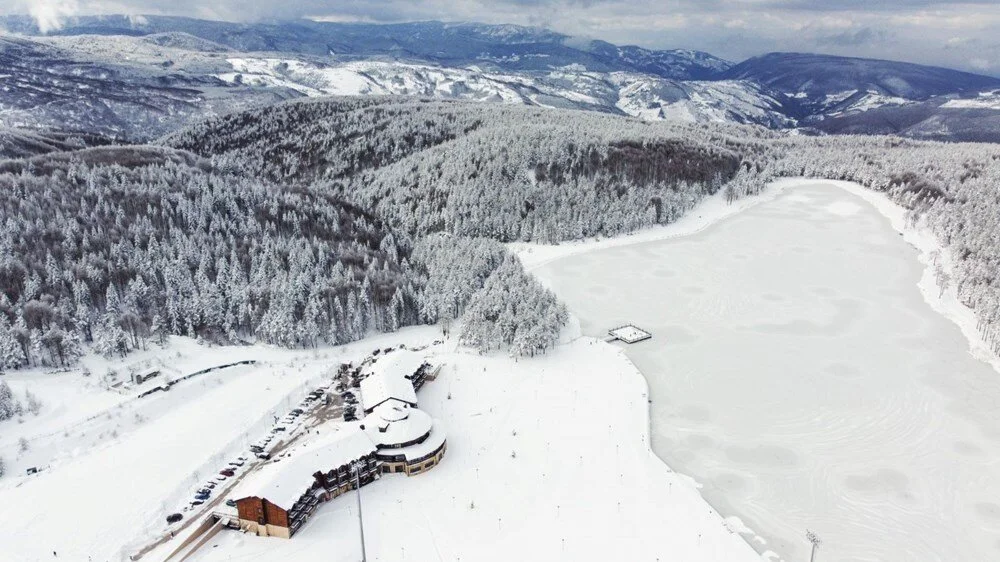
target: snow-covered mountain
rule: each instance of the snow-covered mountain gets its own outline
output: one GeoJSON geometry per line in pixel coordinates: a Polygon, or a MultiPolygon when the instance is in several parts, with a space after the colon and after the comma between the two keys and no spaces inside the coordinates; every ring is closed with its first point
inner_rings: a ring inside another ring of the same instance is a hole
{"type": "MultiPolygon", "coordinates": [[[[77,17],[56,33],[63,36],[86,35],[136,36],[180,31],[243,52],[279,52],[287,54],[360,58],[385,57],[424,61],[446,66],[462,66],[477,64],[486,68],[511,71],[543,70],[577,63],[595,71],[631,71],[678,79],[704,78],[732,66],[729,62],[706,53],[687,50],[650,50],[637,47],[619,47],[603,41],[583,40],[544,29],[511,25],[490,25],[474,23],[419,22],[383,25],[374,24],[301,21],[254,24],[216,22],[173,17],[145,16],[139,18],[123,16],[77,17]]],[[[0,26],[18,33],[38,36],[39,32],[33,20],[25,17],[0,18],[0,26]]]]}
{"type": "Polygon", "coordinates": [[[781,113],[781,103],[765,89],[747,81],[681,81],[628,72],[599,73],[572,66],[544,72],[506,73],[485,71],[479,67],[449,68],[417,64],[377,61],[358,61],[335,64],[325,64],[291,59],[234,57],[227,59],[233,71],[217,74],[227,84],[288,88],[308,96],[325,95],[415,95],[429,97],[494,101],[532,105],[619,112],[649,120],[672,119],[676,120],[751,123],[777,127],[791,126],[795,123],[781,113]]]}
{"type": "Polygon", "coordinates": [[[629,115],[649,120],[750,123],[778,129],[801,127],[827,132],[895,133],[926,138],[1000,140],[1000,107],[981,101],[1000,88],[1000,79],[950,70],[896,62],[792,53],[773,53],[734,64],[706,53],[686,50],[654,50],[568,36],[543,29],[508,25],[426,22],[387,25],[334,23],[307,21],[241,24],[178,17],[77,17],[53,35],[41,35],[30,17],[0,17],[0,26],[9,31],[0,43],[0,74],[8,78],[0,95],[0,125],[51,128],[141,139],[157,136],[206,116],[295,97],[327,95],[402,95],[559,107],[629,115]]]}
{"type": "MultiPolygon", "coordinates": [[[[636,71],[595,71],[577,63],[541,70],[503,70],[486,60],[456,68],[426,61],[379,58],[362,59],[276,52],[245,52],[184,32],[174,31],[140,35],[63,35],[48,37],[10,37],[0,43],[0,73],[12,77],[0,95],[0,123],[10,127],[58,128],[142,139],[160,135],[197,119],[253,105],[302,96],[341,95],[402,95],[534,105],[633,115],[647,120],[730,121],[780,127],[795,125],[783,114],[778,95],[747,81],[696,81],[673,79],[636,71]]],[[[650,56],[651,52],[632,49],[629,56],[650,56]]]]}

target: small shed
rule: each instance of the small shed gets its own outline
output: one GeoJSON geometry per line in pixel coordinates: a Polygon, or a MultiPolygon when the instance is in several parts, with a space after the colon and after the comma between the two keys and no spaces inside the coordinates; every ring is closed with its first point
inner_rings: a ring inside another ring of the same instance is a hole
{"type": "Polygon", "coordinates": [[[136,372],[131,375],[131,381],[133,385],[140,385],[155,377],[161,376],[162,372],[160,368],[152,368],[136,372]]]}

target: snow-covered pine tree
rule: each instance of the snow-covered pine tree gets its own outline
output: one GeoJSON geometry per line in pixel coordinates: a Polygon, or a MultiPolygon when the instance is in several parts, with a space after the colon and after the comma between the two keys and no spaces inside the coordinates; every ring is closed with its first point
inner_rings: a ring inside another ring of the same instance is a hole
{"type": "Polygon", "coordinates": [[[0,421],[11,419],[21,413],[22,407],[5,380],[0,379],[0,421]]]}
{"type": "Polygon", "coordinates": [[[17,340],[11,327],[5,315],[0,314],[0,371],[19,368],[27,362],[21,345],[17,340]]]}

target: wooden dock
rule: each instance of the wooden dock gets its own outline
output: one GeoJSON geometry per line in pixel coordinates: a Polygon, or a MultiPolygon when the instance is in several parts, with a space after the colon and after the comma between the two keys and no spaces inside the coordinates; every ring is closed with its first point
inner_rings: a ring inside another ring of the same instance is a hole
{"type": "Polygon", "coordinates": [[[647,331],[630,324],[628,324],[609,330],[609,337],[608,341],[613,341],[618,340],[628,344],[632,344],[652,338],[652,334],[647,331]]]}

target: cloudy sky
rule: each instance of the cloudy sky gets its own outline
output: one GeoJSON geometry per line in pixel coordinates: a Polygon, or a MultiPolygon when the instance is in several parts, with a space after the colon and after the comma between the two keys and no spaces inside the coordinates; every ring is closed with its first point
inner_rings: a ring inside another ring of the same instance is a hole
{"type": "Polygon", "coordinates": [[[803,51],[884,58],[939,65],[1000,75],[1000,0],[945,1],[941,0],[366,0],[0,0],[0,12],[33,14],[44,26],[57,26],[62,19],[77,14],[117,13],[134,14],[166,14],[235,21],[308,17],[345,21],[391,22],[420,20],[475,21],[543,26],[565,33],[654,48],[688,48],[704,50],[734,61],[771,51],[803,51]]]}

